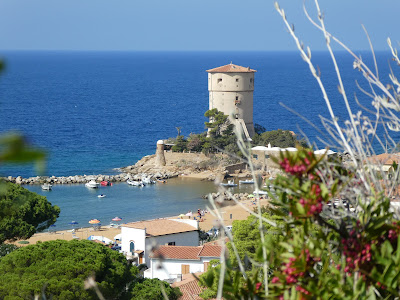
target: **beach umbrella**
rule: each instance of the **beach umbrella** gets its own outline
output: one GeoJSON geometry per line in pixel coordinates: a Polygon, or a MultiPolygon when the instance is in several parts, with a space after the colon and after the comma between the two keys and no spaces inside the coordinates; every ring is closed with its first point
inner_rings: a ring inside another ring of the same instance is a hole
{"type": "Polygon", "coordinates": [[[185,214],[180,214],[179,217],[181,217],[181,218],[185,216],[185,214]]]}
{"type": "Polygon", "coordinates": [[[100,222],[101,221],[97,219],[93,219],[89,221],[89,224],[99,224],[100,222]]]}
{"type": "Polygon", "coordinates": [[[118,222],[122,220],[121,218],[117,217],[116,217],[111,220],[117,222],[118,222]]]}
{"type": "Polygon", "coordinates": [[[78,224],[78,222],[74,221],[69,222],[71,223],[67,223],[72,226],[73,229],[74,227],[74,226],[78,224]]]}
{"type": "Polygon", "coordinates": [[[187,214],[186,212],[186,216],[192,217],[193,216],[192,212],[188,212],[187,214]]]}
{"type": "Polygon", "coordinates": [[[252,194],[251,194],[246,197],[250,198],[252,198],[256,197],[252,194]]]}

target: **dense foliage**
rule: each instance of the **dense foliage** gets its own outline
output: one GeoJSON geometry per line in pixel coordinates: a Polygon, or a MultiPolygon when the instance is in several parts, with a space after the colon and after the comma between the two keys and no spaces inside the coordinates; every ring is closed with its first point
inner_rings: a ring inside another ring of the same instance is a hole
{"type": "MultiPolygon", "coordinates": [[[[228,115],[226,115],[216,109],[206,111],[205,116],[209,118],[211,122],[205,122],[205,125],[208,131],[200,134],[193,134],[192,132],[186,140],[184,136],[180,135],[175,139],[168,139],[175,144],[171,149],[176,152],[190,151],[207,153],[213,153],[219,151],[223,151],[232,155],[239,157],[243,156],[237,144],[237,137],[234,131],[234,126],[230,123],[228,115]]],[[[253,137],[252,145],[261,145],[265,146],[269,143],[274,147],[279,147],[283,148],[290,147],[294,147],[298,145],[307,146],[306,140],[299,140],[291,131],[283,130],[275,130],[266,132],[265,128],[259,124],[255,124],[255,131],[256,133],[253,137]]]]}
{"type": "Polygon", "coordinates": [[[0,244],[0,259],[6,255],[14,251],[19,248],[16,245],[12,244],[0,244]]]}
{"type": "Polygon", "coordinates": [[[179,288],[172,288],[167,282],[156,279],[142,279],[137,282],[134,286],[131,292],[131,299],[140,300],[146,300],[150,299],[159,300],[164,300],[165,298],[162,291],[162,289],[169,300],[176,300],[182,295],[179,288]]]}
{"type": "MultiPolygon", "coordinates": [[[[242,272],[237,268],[237,264],[226,263],[227,271],[223,274],[224,282],[223,295],[225,299],[250,298],[287,299],[394,299],[400,296],[400,223],[390,210],[390,200],[382,193],[376,193],[373,187],[368,191],[360,178],[349,167],[345,167],[337,160],[328,161],[306,149],[299,149],[299,152],[282,154],[277,162],[285,175],[278,176],[273,183],[277,195],[269,202],[273,205],[274,218],[267,218],[271,221],[281,220],[286,226],[279,226],[279,222],[275,228],[281,238],[270,238],[269,230],[257,228],[265,237],[265,244],[259,243],[258,249],[252,242],[252,238],[258,240],[253,234],[252,224],[257,227],[258,218],[253,219],[253,223],[244,223],[236,227],[239,232],[234,240],[241,259],[244,252],[253,264],[251,271],[242,272]],[[245,230],[249,230],[249,239],[244,234],[245,230]],[[266,259],[262,256],[265,250],[266,259]]],[[[216,293],[222,267],[218,267],[205,274],[202,282],[216,293]]]]}
{"type": "Polygon", "coordinates": [[[256,134],[253,137],[253,145],[261,145],[265,146],[270,143],[272,147],[281,147],[279,148],[295,147],[298,145],[305,147],[307,147],[307,142],[303,139],[299,140],[296,135],[292,132],[288,130],[283,130],[280,129],[276,130],[268,131],[256,134]]]}
{"type": "Polygon", "coordinates": [[[30,237],[36,232],[47,228],[51,225],[54,224],[60,212],[59,206],[52,206],[45,197],[29,191],[21,186],[8,182],[2,184],[6,192],[0,194],[0,243],[2,243],[6,240],[10,240],[20,238],[25,239],[30,237]]]}
{"type": "Polygon", "coordinates": [[[98,299],[93,290],[84,290],[84,282],[89,276],[93,275],[101,292],[106,299],[123,299],[126,285],[133,280],[136,271],[128,265],[124,256],[100,244],[89,241],[72,241],[56,240],[23,247],[7,255],[0,260],[0,298],[13,297],[12,299],[31,299],[35,294],[40,295],[42,290],[45,287],[45,295],[54,299],[98,299]]]}

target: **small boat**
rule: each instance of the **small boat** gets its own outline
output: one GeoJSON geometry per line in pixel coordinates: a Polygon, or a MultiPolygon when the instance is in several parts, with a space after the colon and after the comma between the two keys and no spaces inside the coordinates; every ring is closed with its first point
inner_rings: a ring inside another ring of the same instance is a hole
{"type": "Polygon", "coordinates": [[[267,191],[259,190],[258,191],[256,190],[252,192],[254,193],[252,194],[257,195],[257,194],[260,195],[268,195],[268,192],[267,191]]]}
{"type": "Polygon", "coordinates": [[[100,185],[101,183],[101,186],[112,186],[112,183],[109,181],[101,181],[100,185]]]}
{"type": "Polygon", "coordinates": [[[246,179],[248,180],[239,180],[239,184],[254,184],[254,180],[250,179],[246,179]]]}
{"type": "Polygon", "coordinates": [[[91,180],[85,184],[86,187],[91,188],[98,188],[99,186],[99,182],[98,184],[95,180],[91,180]]]}
{"type": "Polygon", "coordinates": [[[228,180],[228,183],[220,183],[221,186],[228,187],[234,187],[238,185],[239,184],[235,184],[233,180],[228,180]]]}
{"type": "Polygon", "coordinates": [[[157,182],[153,180],[149,177],[142,177],[142,180],[143,184],[154,184],[157,182]]]}
{"type": "Polygon", "coordinates": [[[141,181],[127,180],[127,182],[129,185],[142,187],[146,185],[141,181]]]}
{"type": "Polygon", "coordinates": [[[44,183],[46,184],[41,185],[42,190],[48,190],[48,191],[52,190],[52,185],[50,184],[44,183]]]}
{"type": "Polygon", "coordinates": [[[101,194],[96,197],[101,198],[103,198],[107,196],[103,194],[102,194],[101,194]]]}

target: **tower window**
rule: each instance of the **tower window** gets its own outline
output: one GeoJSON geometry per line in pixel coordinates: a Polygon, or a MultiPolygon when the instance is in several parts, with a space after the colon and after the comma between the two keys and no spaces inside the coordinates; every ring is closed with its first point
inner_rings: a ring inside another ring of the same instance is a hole
{"type": "Polygon", "coordinates": [[[250,78],[250,83],[252,83],[253,82],[253,78],[250,78]]]}
{"type": "Polygon", "coordinates": [[[239,78],[236,78],[236,82],[239,82],[239,78]]]}
{"type": "Polygon", "coordinates": [[[222,78],[218,78],[217,82],[220,83],[222,82],[222,78]]]}
{"type": "Polygon", "coordinates": [[[235,100],[239,100],[239,97],[237,95],[235,100]]]}

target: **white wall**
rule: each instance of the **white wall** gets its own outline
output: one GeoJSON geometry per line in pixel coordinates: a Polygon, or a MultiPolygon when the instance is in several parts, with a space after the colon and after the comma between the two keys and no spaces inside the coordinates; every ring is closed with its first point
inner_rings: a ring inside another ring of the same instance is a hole
{"type": "Polygon", "coordinates": [[[192,231],[190,232],[186,232],[167,235],[146,238],[146,249],[144,257],[145,261],[144,261],[149,267],[148,261],[149,263],[148,257],[150,253],[151,248],[157,245],[165,245],[171,242],[175,242],[175,246],[199,246],[199,238],[198,231],[192,231]]]}
{"type": "Polygon", "coordinates": [[[209,257],[205,258],[201,258],[201,260],[183,260],[171,259],[163,260],[161,264],[159,259],[151,258],[150,261],[150,269],[143,275],[147,278],[157,278],[161,280],[180,278],[180,274],[182,274],[182,265],[189,265],[189,272],[191,273],[204,272],[204,262],[208,262],[214,259],[219,259],[219,257],[214,257],[212,258],[209,257]],[[162,268],[159,267],[162,266],[162,268]]]}
{"type": "Polygon", "coordinates": [[[121,240],[122,238],[121,247],[121,251],[125,254],[130,254],[130,243],[132,240],[135,244],[135,250],[144,250],[145,252],[145,239],[146,231],[143,229],[138,229],[126,227],[121,227],[121,240]]]}

